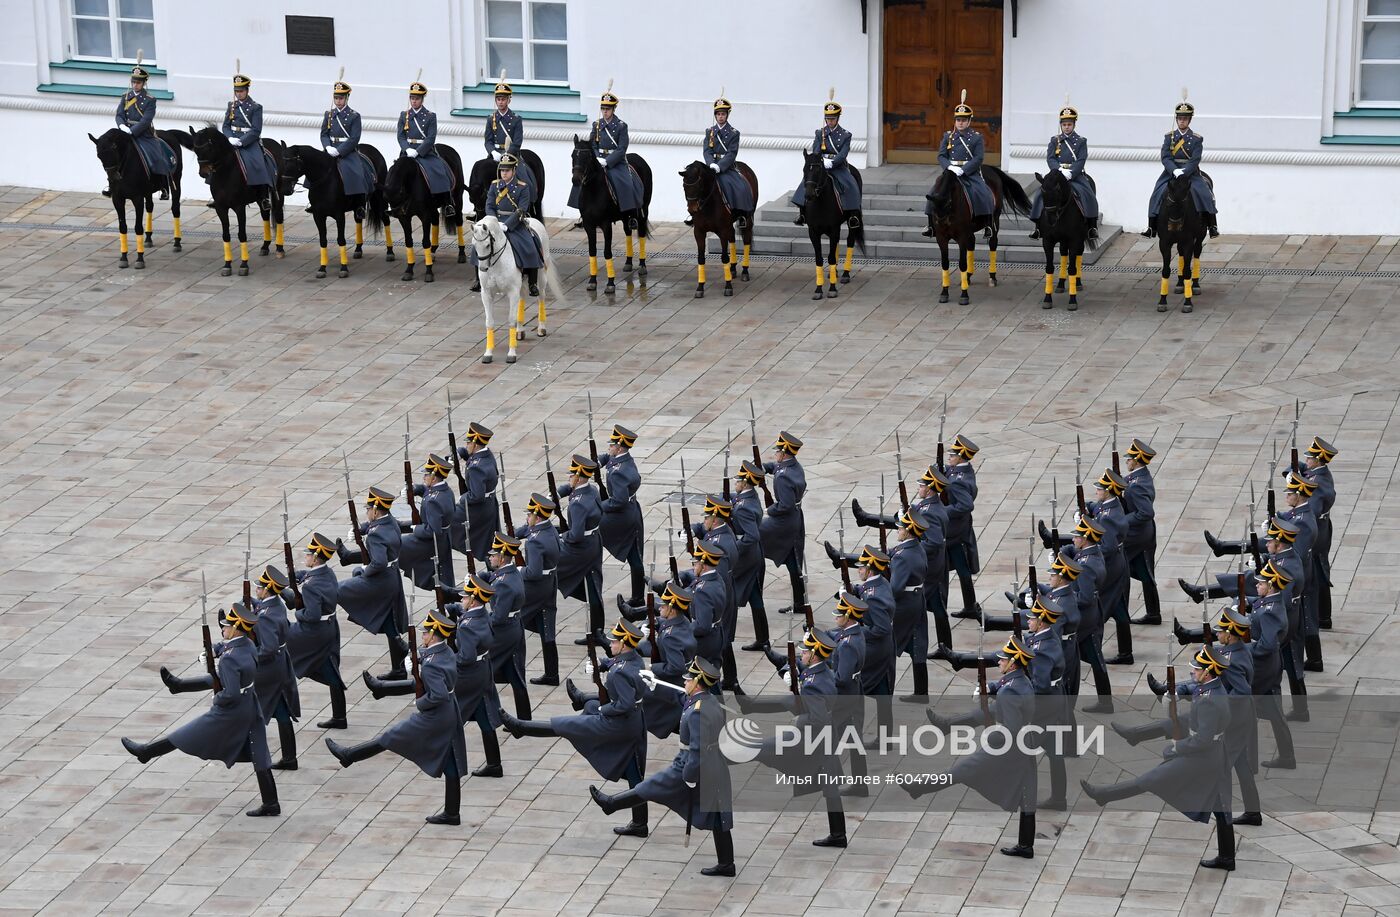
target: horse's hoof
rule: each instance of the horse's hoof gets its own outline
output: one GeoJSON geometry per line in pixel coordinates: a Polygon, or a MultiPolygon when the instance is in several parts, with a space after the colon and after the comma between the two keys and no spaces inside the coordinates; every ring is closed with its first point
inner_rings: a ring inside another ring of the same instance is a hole
{"type": "Polygon", "coordinates": [[[1068,311],[1078,311],[1079,306],[1076,299],[1071,298],[1068,307],[1067,306],[1068,311]]]}
{"type": "Polygon", "coordinates": [[[338,273],[338,277],[343,278],[349,278],[349,272],[347,268],[342,267],[338,273]]]}
{"type": "Polygon", "coordinates": [[[615,294],[616,289],[615,284],[610,280],[606,285],[604,289],[604,294],[615,294]]]}
{"type": "Polygon", "coordinates": [[[153,237],[151,233],[145,233],[145,245],[151,245],[153,241],[153,237]]]}
{"type": "Polygon", "coordinates": [[[633,266],[633,262],[631,258],[627,258],[624,262],[623,271],[626,272],[632,272],[634,268],[633,266]]]}
{"type": "Polygon", "coordinates": [[[1180,310],[1184,313],[1189,313],[1193,311],[1193,306],[1190,300],[1185,300],[1180,310]]]}
{"type": "Polygon", "coordinates": [[[239,265],[238,271],[238,276],[249,276],[249,268],[248,263],[244,262],[239,265]]]}
{"type": "Polygon", "coordinates": [[[488,353],[481,356],[481,363],[486,364],[491,364],[493,361],[493,354],[488,353]]]}
{"type": "Polygon", "coordinates": [[[546,337],[548,332],[546,328],[542,326],[536,328],[536,335],[541,338],[546,337]]]}
{"type": "Polygon", "coordinates": [[[467,262],[467,258],[464,251],[459,250],[457,258],[457,263],[462,264],[467,262]]]}
{"type": "Polygon", "coordinates": [[[270,253],[270,249],[269,245],[265,243],[259,250],[259,256],[266,256],[270,253]]]}
{"type": "Polygon", "coordinates": [[[285,258],[285,249],[281,246],[276,247],[276,259],[281,260],[285,258]]]}
{"type": "Polygon", "coordinates": [[[825,298],[836,298],[838,294],[837,290],[834,286],[826,291],[825,298]]]}
{"type": "Polygon", "coordinates": [[[995,274],[989,274],[989,286],[994,287],[998,287],[998,282],[997,278],[995,274]]]}
{"type": "Polygon", "coordinates": [[[386,252],[385,259],[386,262],[395,262],[396,258],[395,253],[391,250],[386,252]]]}
{"type": "Polygon", "coordinates": [[[516,363],[518,358],[516,354],[512,353],[507,355],[506,359],[506,363],[511,364],[516,363]]]}
{"type": "Polygon", "coordinates": [[[1041,305],[1042,309],[1049,310],[1053,308],[1053,299],[1048,296],[1043,300],[1041,305]]]}
{"type": "Polygon", "coordinates": [[[225,264],[220,271],[220,276],[232,276],[232,269],[231,265],[225,264]]]}
{"type": "Polygon", "coordinates": [[[940,294],[938,301],[940,303],[949,303],[949,295],[946,291],[940,294]]]}
{"type": "Polygon", "coordinates": [[[970,297],[965,293],[959,297],[958,303],[962,305],[966,305],[970,304],[970,297]]]}
{"type": "Polygon", "coordinates": [[[703,289],[697,289],[694,294],[694,298],[698,299],[703,298],[705,294],[703,289]]]}
{"type": "Polygon", "coordinates": [[[597,290],[597,284],[596,280],[589,282],[586,286],[586,290],[592,292],[597,290]]]}
{"type": "Polygon", "coordinates": [[[741,274],[741,279],[744,281],[749,281],[750,277],[748,268],[743,268],[741,274]]]}
{"type": "Polygon", "coordinates": [[[359,260],[363,258],[363,254],[361,249],[358,248],[353,251],[351,257],[355,260],[359,260]]]}
{"type": "Polygon", "coordinates": [[[178,252],[182,251],[182,243],[180,239],[175,239],[172,246],[173,251],[178,252]]]}
{"type": "Polygon", "coordinates": [[[430,272],[425,274],[424,283],[434,283],[435,279],[434,275],[430,272]]]}
{"type": "Polygon", "coordinates": [[[323,279],[327,277],[327,272],[325,268],[322,268],[317,270],[315,274],[315,278],[319,279],[323,279]]]}
{"type": "Polygon", "coordinates": [[[401,281],[411,281],[414,279],[414,275],[412,271],[407,271],[401,275],[401,281]]]}
{"type": "Polygon", "coordinates": [[[1066,289],[1066,284],[1064,279],[1060,279],[1056,285],[1056,292],[1064,292],[1066,289]]]}
{"type": "Polygon", "coordinates": [[[811,298],[816,301],[824,300],[824,294],[822,289],[818,288],[813,294],[811,298]]]}
{"type": "Polygon", "coordinates": [[[644,260],[639,263],[637,273],[639,277],[647,277],[647,268],[646,263],[644,260]]]}
{"type": "Polygon", "coordinates": [[[735,294],[732,286],[733,285],[727,282],[722,294],[726,297],[731,297],[735,294]]]}
{"type": "Polygon", "coordinates": [[[146,268],[146,264],[143,259],[138,257],[133,268],[137,270],[142,270],[146,268]]]}
{"type": "Polygon", "coordinates": [[[1179,293],[1184,292],[1184,285],[1182,281],[1178,279],[1175,285],[1174,292],[1179,293]]]}
{"type": "Polygon", "coordinates": [[[1168,311],[1168,307],[1166,303],[1162,302],[1157,305],[1156,310],[1159,313],[1164,313],[1168,311]]]}
{"type": "Polygon", "coordinates": [[[477,282],[472,284],[470,288],[469,287],[470,292],[478,293],[481,292],[481,286],[479,282],[477,282]]]}
{"type": "Polygon", "coordinates": [[[840,277],[840,284],[847,284],[850,280],[850,271],[843,271],[840,277]]]}
{"type": "Polygon", "coordinates": [[[123,259],[119,261],[118,265],[119,269],[126,269],[130,266],[128,261],[123,259]]]}

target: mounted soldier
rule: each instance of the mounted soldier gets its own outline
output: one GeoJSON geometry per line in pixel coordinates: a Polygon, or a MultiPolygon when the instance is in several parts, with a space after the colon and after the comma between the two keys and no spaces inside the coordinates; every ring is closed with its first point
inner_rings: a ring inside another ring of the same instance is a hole
{"type": "MultiPolygon", "coordinates": [[[[609,189],[618,210],[623,213],[642,210],[644,201],[644,189],[641,179],[627,162],[629,142],[628,125],[615,115],[620,99],[611,92],[612,80],[600,98],[600,118],[592,123],[589,143],[600,166],[604,168],[609,189]]],[[[571,190],[569,207],[579,207],[580,185],[575,185],[571,190]]],[[[632,227],[628,225],[626,229],[630,232],[632,227]]]]}
{"type": "Polygon", "coordinates": [[[1156,182],[1150,199],[1148,225],[1141,235],[1150,238],[1157,234],[1157,216],[1171,178],[1189,177],[1192,200],[1206,224],[1209,235],[1213,238],[1218,236],[1216,204],[1211,183],[1200,170],[1205,139],[1189,127],[1194,115],[1194,106],[1186,100],[1184,88],[1182,101],[1175,107],[1176,130],[1165,134],[1161,149],[1162,172],[1156,182]]]}
{"type": "Polygon", "coordinates": [[[436,152],[437,116],[423,105],[427,90],[425,84],[416,80],[409,86],[409,108],[401,113],[397,130],[397,137],[402,155],[414,160],[444,217],[456,217],[456,211],[451,202],[454,177],[447,163],[436,152]]]}
{"type": "MultiPolygon", "coordinates": [[[[1058,170],[1069,184],[1072,196],[1087,222],[1088,238],[1095,241],[1098,237],[1097,229],[1099,210],[1094,183],[1084,170],[1088,155],[1088,140],[1077,133],[1078,111],[1067,104],[1059,111],[1060,131],[1048,141],[1045,160],[1049,169],[1058,170]]],[[[1033,221],[1039,221],[1043,212],[1042,195],[1036,192],[1029,218],[1033,221]]],[[[1029,238],[1040,239],[1040,230],[1038,225],[1029,238]]]]}
{"type": "Polygon", "coordinates": [[[238,72],[233,78],[234,99],[229,102],[221,127],[221,132],[235,149],[244,180],[250,189],[258,189],[260,207],[270,211],[272,187],[276,179],[273,165],[261,144],[263,106],[250,98],[251,79],[238,72]]]}
{"type": "Polygon", "coordinates": [[[733,107],[729,101],[722,97],[715,100],[713,110],[715,124],[706,130],[702,148],[702,160],[715,173],[721,195],[740,228],[746,226],[756,206],[752,189],[743,175],[735,169],[740,143],[740,132],[727,121],[733,107]]]}
{"type": "MultiPolygon", "coordinates": [[[[970,127],[975,111],[966,101],[967,92],[963,90],[959,104],[954,108],[954,130],[946,131],[939,144],[936,160],[942,168],[954,174],[965,194],[974,217],[991,216],[996,209],[996,200],[981,173],[985,152],[985,143],[980,133],[970,127]]],[[[923,235],[933,235],[933,202],[930,194],[925,210],[930,222],[923,235]]]]}
{"type": "MultiPolygon", "coordinates": [[[[538,241],[526,221],[533,201],[533,186],[520,177],[518,171],[519,161],[514,154],[508,151],[502,154],[498,169],[499,178],[490,185],[486,198],[486,215],[495,217],[499,220],[508,240],[518,268],[525,273],[531,296],[539,296],[538,278],[539,270],[543,265],[543,258],[538,241]]],[[[478,263],[477,253],[474,249],[470,258],[474,265],[478,263]]]]}
{"type": "MultiPolygon", "coordinates": [[[[474,164],[469,181],[469,196],[474,201],[484,196],[489,185],[497,173],[499,163],[508,151],[513,151],[519,160],[523,142],[523,119],[510,108],[514,90],[505,79],[505,71],[503,70],[494,89],[495,110],[487,117],[484,134],[484,142],[487,156],[474,164]]],[[[534,202],[539,202],[539,188],[536,177],[527,163],[517,163],[517,171],[520,178],[530,185],[534,202]]],[[[478,220],[486,212],[482,210],[473,215],[472,220],[478,220]]]]}
{"type": "MultiPolygon", "coordinates": [[[[810,153],[821,156],[824,167],[830,172],[842,211],[850,213],[862,209],[862,196],[861,187],[847,165],[853,135],[839,124],[843,106],[834,101],[834,89],[830,89],[828,101],[823,108],[824,125],[815,131],[814,140],[810,153]]],[[[794,225],[806,225],[802,209],[806,201],[805,184],[800,184],[790,201],[799,211],[794,225]]],[[[850,219],[852,229],[859,225],[859,217],[853,215],[850,219]]]]}
{"type": "MultiPolygon", "coordinates": [[[[168,177],[159,194],[161,200],[169,200],[168,178],[175,171],[175,156],[169,146],[157,136],[153,123],[158,101],[145,90],[150,73],[140,65],[142,52],[138,51],[137,60],[130,73],[130,89],[122,95],[116,108],[115,121],[117,128],[130,135],[137,148],[142,162],[148,174],[168,177]]],[[[111,196],[109,187],[103,196],[111,196]]]]}
{"type": "Polygon", "coordinates": [[[359,113],[349,107],[348,100],[353,87],[339,78],[333,85],[333,107],[325,112],[320,141],[327,154],[335,158],[346,196],[354,198],[354,215],[356,222],[363,222],[365,215],[365,199],[375,187],[375,172],[370,162],[358,153],[361,133],[361,119],[359,113]]]}

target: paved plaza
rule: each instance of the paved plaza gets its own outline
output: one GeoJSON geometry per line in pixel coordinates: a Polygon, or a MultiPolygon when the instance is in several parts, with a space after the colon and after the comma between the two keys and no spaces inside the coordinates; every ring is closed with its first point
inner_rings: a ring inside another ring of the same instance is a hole
{"type": "MultiPolygon", "coordinates": [[[[1242,530],[1252,481],[1261,498],[1275,445],[1286,455],[1295,399],[1304,402],[1300,440],[1318,434],[1338,445],[1333,630],[1323,633],[1326,672],[1308,676],[1310,692],[1400,694],[1400,563],[1392,484],[1400,451],[1400,238],[1230,237],[1211,244],[1194,314],[1157,313],[1156,243],[1120,236],[1087,275],[1079,312],[1042,311],[1039,269],[1006,266],[994,290],[979,273],[971,306],[937,305],[930,266],[860,263],[838,298],[811,302],[811,261],[755,259],[752,280],[724,299],[713,259],[707,297],[697,301],[689,228],[657,226],[646,285],[620,273],[616,297],[585,293],[581,235],[552,220],[566,300],[550,304],[549,337],[524,342],[519,363],[481,365],[482,308],[451,253],[438,258],[437,283],[406,283],[373,245],[345,279],[317,280],[309,217],[294,209],[285,260],[253,256],[251,277],[224,277],[213,212],[187,201],[184,252],[171,252],[164,205],[146,271],[118,270],[112,207],[102,197],[0,187],[0,474],[10,519],[0,545],[0,913],[399,914],[1142,914],[1323,915],[1400,914],[1400,812],[1278,815],[1240,831],[1236,873],[1197,869],[1212,831],[1173,812],[1041,812],[1035,860],[1006,859],[995,850],[1015,836],[1015,816],[848,804],[849,849],[813,849],[827,822],[820,811],[738,813],[736,879],[701,878],[714,853],[703,832],[687,847],[679,818],[653,805],[650,839],[617,838],[586,792],[599,779],[564,740],[506,740],[504,780],[466,779],[460,828],[425,826],[442,786],[389,754],[344,771],[323,747],[326,689],[303,680],[299,771],[278,774],[282,818],[244,818],[257,793],[252,771],[172,754],[143,767],[121,748],[119,736],[151,739],[208,705],[204,694],[168,695],[156,670],[196,670],[200,572],[219,606],[237,598],[243,574],[243,530],[253,528],[253,564],[281,563],[281,499],[287,491],[293,540],[347,530],[341,453],[348,454],[354,489],[401,487],[404,415],[411,417],[413,461],[445,448],[448,389],[459,434],[472,419],[493,427],[517,521],[530,491],[545,489],[541,423],[548,423],[556,471],[586,444],[585,393],[592,393],[600,439],[614,420],[635,430],[648,538],[664,568],[668,512],[684,458],[689,489],[719,490],[728,435],[735,464],[749,452],[749,399],[765,452],[780,428],[803,438],[811,593],[824,617],[839,580],[819,549],[853,496],[874,505],[883,472],[892,503],[897,430],[907,479],[932,460],[943,396],[948,396],[947,438],[960,431],[978,442],[979,597],[994,612],[1025,562],[1031,518],[1072,503],[1076,436],[1095,478],[1106,464],[1116,402],[1124,447],[1134,435],[1156,446],[1158,569],[1165,614],[1197,619],[1174,579],[1199,580],[1207,557],[1200,530],[1242,530]]],[[[406,713],[405,699],[371,700],[357,676],[386,668],[384,642],[346,624],[342,666],[350,687],[348,740],[362,741],[406,713]]],[[[1160,676],[1168,628],[1137,627],[1137,665],[1112,669],[1115,693],[1145,693],[1148,665],[1160,676]]],[[[579,678],[582,603],[560,600],[562,674],[579,678]]],[[[751,693],[784,689],[760,654],[739,653],[741,681],[751,693]]],[[[767,602],[777,641],[798,624],[774,613],[788,598],[786,574],[769,572],[767,602]]],[[[931,663],[932,691],[966,696],[972,680],[931,663]]],[[[569,712],[563,687],[531,690],[542,714],[569,712]]],[[[626,568],[608,557],[606,596],[626,587],[626,568]]],[[[650,768],[671,761],[675,740],[650,742],[650,768]]],[[[954,629],[960,648],[972,648],[977,630],[965,620],[954,629]]],[[[1301,763],[1309,761],[1308,725],[1295,725],[1301,763]]],[[[481,763],[475,726],[466,731],[471,766],[481,763]]],[[[740,643],[753,639],[748,611],[740,611],[740,643]]]]}

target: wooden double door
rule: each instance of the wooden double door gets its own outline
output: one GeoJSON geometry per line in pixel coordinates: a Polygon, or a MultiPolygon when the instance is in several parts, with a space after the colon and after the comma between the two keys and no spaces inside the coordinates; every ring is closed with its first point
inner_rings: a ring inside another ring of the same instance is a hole
{"type": "Polygon", "coordinates": [[[952,111],[964,89],[976,115],[973,126],[985,137],[987,163],[999,164],[1001,145],[1003,18],[1000,0],[884,0],[883,29],[882,145],[886,162],[931,162],[936,159],[935,145],[952,125],[952,111]]]}

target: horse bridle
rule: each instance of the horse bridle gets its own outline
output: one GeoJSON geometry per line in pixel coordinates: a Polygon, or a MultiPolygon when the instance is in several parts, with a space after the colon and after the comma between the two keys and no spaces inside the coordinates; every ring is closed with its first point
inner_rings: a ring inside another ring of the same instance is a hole
{"type": "Polygon", "coordinates": [[[685,199],[687,204],[696,203],[697,212],[705,207],[708,202],[713,198],[718,186],[718,180],[712,182],[710,190],[704,197],[699,199],[691,197],[689,193],[689,189],[699,184],[704,175],[701,175],[694,183],[683,180],[683,188],[685,199]]]}
{"type": "MultiPolygon", "coordinates": [[[[490,250],[484,260],[485,270],[491,270],[504,254],[505,250],[503,247],[498,252],[494,239],[494,235],[488,232],[488,237],[490,244],[490,250]]],[[[483,259],[479,259],[479,264],[483,263],[483,259]]]]}

